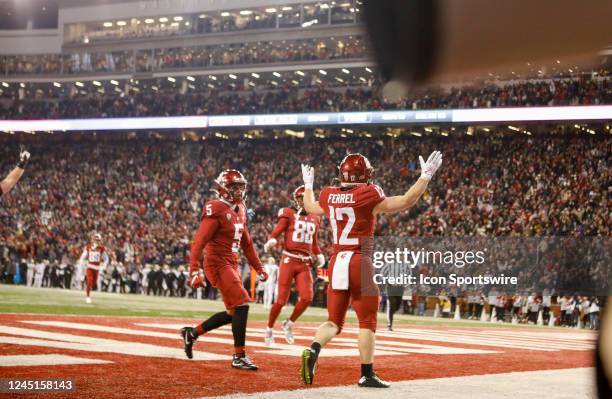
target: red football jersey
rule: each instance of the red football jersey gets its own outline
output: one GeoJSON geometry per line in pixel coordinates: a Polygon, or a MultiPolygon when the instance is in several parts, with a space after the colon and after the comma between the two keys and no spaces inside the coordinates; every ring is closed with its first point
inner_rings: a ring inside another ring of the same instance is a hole
{"type": "Polygon", "coordinates": [[[385,199],[384,191],[378,186],[371,184],[352,187],[325,187],[321,192],[319,202],[329,219],[333,235],[333,254],[347,250],[361,252],[360,238],[373,238],[376,218],[372,212],[375,206],[385,199]]]}
{"type": "Polygon", "coordinates": [[[293,253],[297,253],[306,256],[312,256],[320,253],[317,236],[320,223],[320,218],[315,215],[309,215],[303,212],[298,215],[297,211],[292,208],[282,208],[278,214],[278,222],[270,237],[275,238],[279,235],[284,232],[284,249],[293,253]]]}
{"type": "Polygon", "coordinates": [[[243,204],[233,206],[221,200],[210,200],[205,205],[203,211],[202,219],[212,219],[217,221],[217,227],[212,236],[205,246],[205,263],[214,266],[219,263],[228,264],[238,264],[238,254],[241,247],[241,240],[246,229],[246,210],[243,204]]]}

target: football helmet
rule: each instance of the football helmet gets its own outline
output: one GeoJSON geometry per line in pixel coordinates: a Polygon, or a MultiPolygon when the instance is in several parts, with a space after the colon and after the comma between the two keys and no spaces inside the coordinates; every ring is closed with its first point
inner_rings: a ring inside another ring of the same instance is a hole
{"type": "Polygon", "coordinates": [[[374,170],[367,158],[361,154],[357,153],[349,154],[344,158],[339,167],[339,177],[342,186],[349,186],[370,183],[374,174],[374,170]]]}
{"type": "Polygon", "coordinates": [[[92,243],[100,245],[102,241],[102,237],[100,233],[93,233],[92,236],[92,243]]]}
{"type": "Polygon", "coordinates": [[[227,169],[222,171],[214,182],[214,186],[213,191],[217,193],[222,199],[233,204],[238,204],[242,202],[246,199],[246,191],[247,181],[240,171],[232,169],[227,169]]]}
{"type": "Polygon", "coordinates": [[[293,195],[293,199],[297,208],[299,209],[303,209],[304,207],[303,201],[305,189],[304,185],[301,185],[294,190],[293,195]]]}

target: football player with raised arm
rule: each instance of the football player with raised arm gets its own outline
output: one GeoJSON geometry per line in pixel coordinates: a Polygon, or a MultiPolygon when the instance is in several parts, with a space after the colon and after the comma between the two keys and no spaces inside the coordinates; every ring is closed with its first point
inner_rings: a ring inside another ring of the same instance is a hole
{"type": "Polygon", "coordinates": [[[321,348],[334,338],[342,329],[349,304],[351,304],[357,315],[359,322],[358,345],[361,363],[361,377],[358,383],[360,387],[388,388],[390,384],[378,378],[373,369],[373,363],[379,294],[378,288],[373,281],[372,250],[372,241],[377,214],[403,211],[412,207],[421,197],[427,188],[429,182],[442,163],[442,154],[435,150],[425,162],[420,156],[421,177],[404,195],[386,197],[382,189],[373,183],[373,169],[367,158],[360,154],[350,154],[344,158],[339,167],[340,187],[329,186],[322,188],[318,202],[315,198],[313,189],[314,177],[314,167],[302,164],[302,172],[305,186],[304,207],[309,214],[326,215],[329,219],[333,235],[333,249],[329,264],[330,283],[327,294],[328,320],[319,327],[310,348],[303,350],[300,373],[302,381],[307,384],[313,384],[316,365],[321,348]]]}
{"type": "Polygon", "coordinates": [[[294,340],[292,330],[293,323],[299,318],[311,303],[313,298],[313,288],[312,265],[322,267],[326,261],[320,250],[317,237],[320,220],[318,215],[310,215],[304,211],[303,199],[305,190],[303,186],[299,186],[293,193],[295,207],[282,208],[278,214],[278,221],[270,236],[269,240],[264,244],[264,251],[268,252],[270,248],[276,245],[280,234],[284,234],[283,243],[283,255],[280,262],[279,283],[279,293],[276,301],[270,310],[265,337],[265,343],[269,346],[274,343],[273,328],[276,320],[289,297],[292,283],[295,279],[296,286],[299,296],[299,300],[295,306],[289,318],[281,324],[288,344],[293,344],[294,340]]]}
{"type": "Polygon", "coordinates": [[[256,252],[246,224],[247,220],[245,203],[247,182],[241,172],[231,169],[222,171],[214,183],[214,190],[219,198],[205,203],[201,222],[190,250],[190,269],[188,283],[192,289],[204,286],[204,278],[199,274],[202,251],[206,250],[204,258],[204,272],[207,279],[221,292],[226,310],[215,314],[195,327],[183,327],[180,332],[184,342],[185,353],[189,359],[193,358],[193,345],[198,337],[212,330],[231,323],[234,342],[234,352],[231,367],[250,371],[259,369],[245,354],[245,341],[250,297],[243,284],[238,267],[238,251],[242,249],[250,265],[264,282],[268,277],[256,252]]]}
{"type": "Polygon", "coordinates": [[[19,160],[16,166],[4,179],[0,181],[0,196],[9,192],[17,183],[20,179],[24,173],[25,168],[30,158],[30,153],[26,150],[22,148],[19,155],[19,160]]]}

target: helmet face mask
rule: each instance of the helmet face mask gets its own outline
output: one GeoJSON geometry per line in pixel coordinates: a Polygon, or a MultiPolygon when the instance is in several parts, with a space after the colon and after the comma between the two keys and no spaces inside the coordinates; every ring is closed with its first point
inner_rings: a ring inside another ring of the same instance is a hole
{"type": "Polygon", "coordinates": [[[246,198],[246,184],[244,183],[232,183],[227,186],[227,190],[235,203],[239,202],[243,202],[246,198]]]}

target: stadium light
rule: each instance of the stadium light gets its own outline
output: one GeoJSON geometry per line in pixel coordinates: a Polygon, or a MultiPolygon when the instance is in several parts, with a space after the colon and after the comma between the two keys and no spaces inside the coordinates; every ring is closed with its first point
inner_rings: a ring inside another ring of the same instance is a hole
{"type": "Polygon", "coordinates": [[[177,81],[176,80],[174,77],[167,77],[167,80],[173,83],[177,81]]]}
{"type": "Polygon", "coordinates": [[[293,7],[289,6],[285,6],[280,9],[283,11],[289,11],[293,9],[293,7]]]}
{"type": "Polygon", "coordinates": [[[327,75],[327,72],[324,70],[320,69],[318,72],[323,75],[327,75]]]}
{"type": "Polygon", "coordinates": [[[183,21],[183,17],[181,16],[175,16],[173,19],[173,20],[178,22],[183,21]]]}
{"type": "Polygon", "coordinates": [[[230,13],[228,12],[222,12],[220,15],[223,17],[229,17],[230,15],[230,13]]]}
{"type": "Polygon", "coordinates": [[[236,80],[237,78],[237,76],[233,74],[229,74],[228,76],[232,79],[236,80]]]}
{"type": "Polygon", "coordinates": [[[200,14],[199,17],[201,19],[205,19],[207,16],[204,14],[200,14]]]}
{"type": "Polygon", "coordinates": [[[127,22],[125,21],[118,21],[116,22],[117,26],[126,26],[127,24],[127,22]]]}
{"type": "Polygon", "coordinates": [[[366,67],[365,70],[370,73],[372,73],[372,70],[368,67],[366,67]]]}
{"type": "Polygon", "coordinates": [[[300,71],[302,70],[297,70],[295,73],[302,77],[305,76],[304,72],[300,71]]]}
{"type": "Polygon", "coordinates": [[[186,79],[192,82],[196,81],[194,80],[196,79],[192,76],[187,76],[186,79]]]}
{"type": "Polygon", "coordinates": [[[273,74],[275,77],[279,77],[280,79],[281,75],[281,74],[277,72],[273,72],[273,74]]]}
{"type": "Polygon", "coordinates": [[[342,68],[342,72],[346,74],[350,74],[350,71],[348,69],[344,68],[342,68]]]}
{"type": "Polygon", "coordinates": [[[277,11],[277,9],[275,8],[266,8],[265,11],[267,13],[276,13],[277,11]]]}
{"type": "Polygon", "coordinates": [[[107,27],[112,27],[113,25],[113,23],[111,22],[105,22],[104,21],[103,26],[109,28],[107,27]]]}
{"type": "Polygon", "coordinates": [[[149,24],[154,23],[154,19],[150,18],[148,18],[144,20],[145,24],[149,24]]]}
{"type": "Polygon", "coordinates": [[[252,74],[251,72],[251,76],[255,78],[260,78],[260,75],[258,74],[253,72],[252,74]]]}
{"type": "Polygon", "coordinates": [[[215,80],[216,82],[217,78],[217,77],[213,75],[209,75],[209,77],[211,80],[215,80]]]}
{"type": "Polygon", "coordinates": [[[96,80],[92,81],[92,83],[96,86],[100,86],[102,85],[101,82],[100,82],[96,80]]]}
{"type": "Polygon", "coordinates": [[[58,82],[53,82],[53,85],[56,87],[60,88],[61,86],[62,85],[58,82]]]}
{"type": "Polygon", "coordinates": [[[253,11],[249,10],[242,10],[238,13],[243,16],[247,16],[253,14],[253,11]]]}
{"type": "Polygon", "coordinates": [[[116,86],[119,85],[119,82],[115,80],[111,80],[110,82],[111,84],[116,86]]]}
{"type": "Polygon", "coordinates": [[[78,81],[74,83],[76,84],[75,85],[79,87],[84,87],[84,84],[82,82],[78,81]]]}
{"type": "Polygon", "coordinates": [[[160,19],[159,17],[159,22],[163,22],[162,23],[168,22],[168,18],[166,17],[161,17],[160,19]]]}

